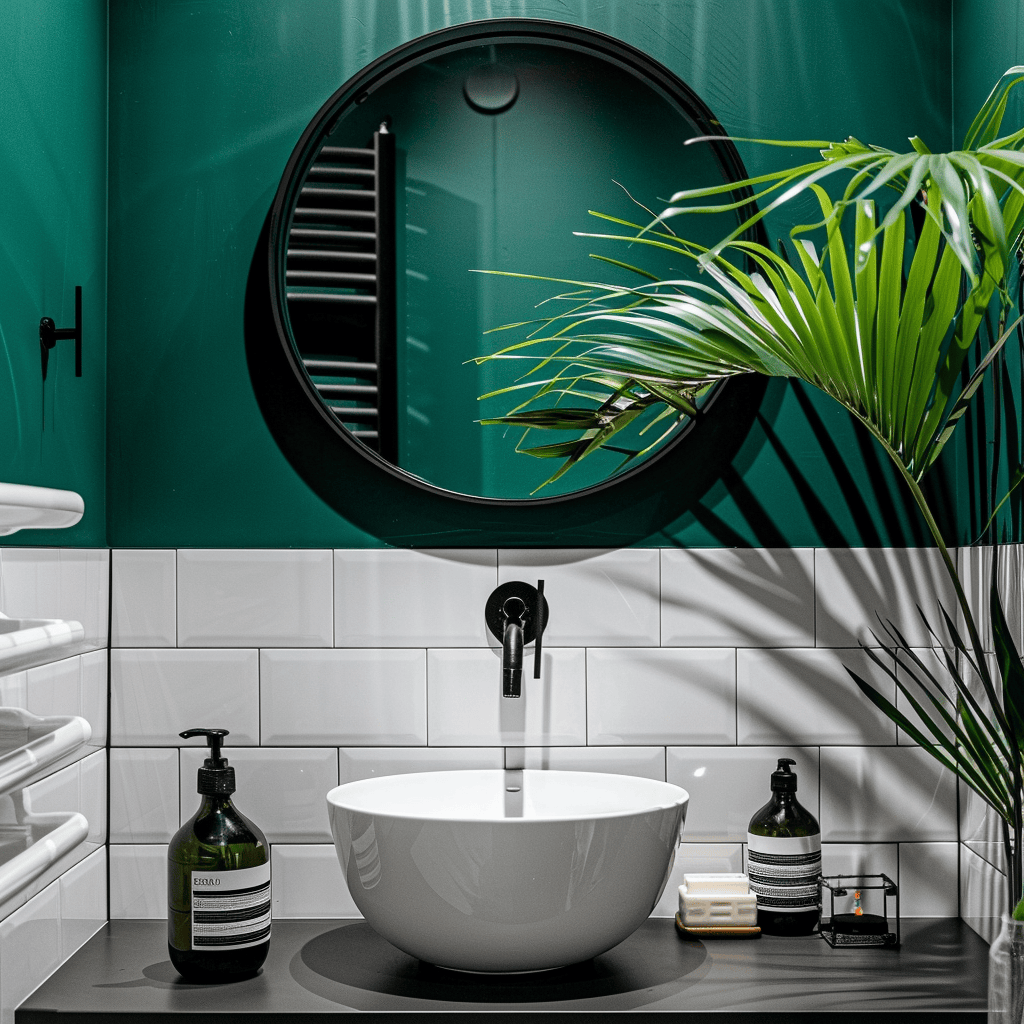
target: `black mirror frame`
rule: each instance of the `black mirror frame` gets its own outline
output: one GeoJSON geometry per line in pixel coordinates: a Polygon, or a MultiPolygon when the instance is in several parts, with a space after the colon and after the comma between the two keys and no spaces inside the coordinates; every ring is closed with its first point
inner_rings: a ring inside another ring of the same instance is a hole
{"type": "MultiPolygon", "coordinates": [[[[530,499],[502,499],[463,494],[443,489],[396,467],[354,438],[326,409],[296,353],[282,311],[284,299],[283,244],[304,172],[330,128],[346,111],[410,65],[450,50],[478,43],[548,41],[579,48],[613,62],[663,92],[701,134],[721,134],[721,126],[700,98],[672,72],[634,47],[596,31],[553,21],[533,19],[497,19],[463,24],[422,36],[381,56],[338,89],[310,122],[290,157],[256,247],[249,274],[245,303],[245,342],[250,376],[263,417],[283,454],[307,485],[339,514],[380,539],[402,546],[535,545],[543,539],[570,547],[563,531],[572,531],[571,546],[617,546],[643,540],[683,513],[714,484],[748,435],[768,384],[762,376],[748,375],[718,384],[697,417],[661,450],[631,470],[570,494],[530,499]]],[[[748,176],[733,143],[724,137],[711,145],[725,175],[737,181],[748,176]]],[[[760,223],[752,237],[767,244],[760,223]]]]}

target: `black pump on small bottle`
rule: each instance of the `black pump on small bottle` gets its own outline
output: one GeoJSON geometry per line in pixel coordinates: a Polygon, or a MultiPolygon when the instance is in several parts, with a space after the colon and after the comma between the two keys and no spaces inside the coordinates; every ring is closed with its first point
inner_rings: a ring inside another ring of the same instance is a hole
{"type": "Polygon", "coordinates": [[[816,819],[797,799],[797,776],[790,768],[797,763],[792,758],[780,757],[770,777],[771,799],[753,815],[748,826],[748,871],[751,891],[757,895],[758,923],[764,933],[787,935],[806,935],[812,932],[817,923],[819,893],[817,880],[821,873],[820,827],[816,819]]]}
{"type": "Polygon", "coordinates": [[[271,921],[270,849],[261,830],[234,807],[231,797],[236,789],[235,772],[221,751],[227,729],[192,729],[179,733],[184,739],[205,735],[211,752],[197,772],[197,790],[202,799],[196,814],[175,834],[168,848],[168,945],[171,962],[179,973],[191,980],[215,980],[256,973],[269,952],[271,921]]]}

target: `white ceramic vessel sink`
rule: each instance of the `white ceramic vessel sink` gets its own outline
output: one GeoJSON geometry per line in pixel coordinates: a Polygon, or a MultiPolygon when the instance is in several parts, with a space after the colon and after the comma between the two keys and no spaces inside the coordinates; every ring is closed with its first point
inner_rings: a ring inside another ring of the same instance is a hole
{"type": "Polygon", "coordinates": [[[404,952],[438,966],[477,972],[519,972],[551,969],[589,959],[620,943],[649,916],[667,883],[689,800],[685,789],[643,778],[585,772],[476,770],[424,773],[373,778],[338,786],[327,795],[331,827],[342,869],[356,905],[374,929],[404,952]]]}
{"type": "Polygon", "coordinates": [[[0,670],[14,662],[41,651],[66,645],[84,639],[84,630],[82,624],[73,620],[45,619],[12,619],[0,613],[0,670]]]}
{"type": "Polygon", "coordinates": [[[87,743],[91,736],[91,727],[88,721],[78,716],[56,716],[40,717],[20,708],[0,708],[0,796],[25,784],[30,777],[87,743]]]}
{"type": "Polygon", "coordinates": [[[42,529],[71,527],[80,521],[84,512],[84,500],[76,492],[45,487],[0,482],[0,536],[9,535],[20,529],[31,528],[42,529]]]}

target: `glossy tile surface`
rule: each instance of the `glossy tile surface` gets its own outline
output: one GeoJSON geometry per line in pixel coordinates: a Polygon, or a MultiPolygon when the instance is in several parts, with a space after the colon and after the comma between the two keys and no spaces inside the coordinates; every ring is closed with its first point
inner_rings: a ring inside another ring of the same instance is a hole
{"type": "Polygon", "coordinates": [[[587,652],[587,733],[590,744],[733,744],[736,740],[736,655],[732,649],[700,648],[687,650],[590,648],[587,652]]]}
{"type": "Polygon", "coordinates": [[[512,758],[519,755],[514,766],[533,769],[572,771],[587,771],[636,776],[665,782],[665,753],[662,746],[568,747],[541,747],[509,748],[506,752],[506,767],[513,767],[512,758]]]}
{"type": "Polygon", "coordinates": [[[362,917],[351,898],[333,845],[305,845],[282,844],[272,847],[272,912],[274,918],[357,918],[362,917]]]}
{"type": "Polygon", "coordinates": [[[426,744],[426,659],[423,650],[264,650],[260,652],[260,712],[263,744],[277,745],[387,745],[426,744]]]}
{"type": "Polygon", "coordinates": [[[901,914],[907,917],[925,917],[938,918],[958,916],[958,864],[959,850],[957,842],[899,843],[899,850],[901,914]]]}
{"type": "Polygon", "coordinates": [[[112,748],[110,755],[110,843],[124,844],[167,843],[179,827],[179,753],[177,748],[112,748]]]}
{"type": "Polygon", "coordinates": [[[155,647],[176,645],[176,551],[168,549],[112,550],[111,645],[115,647],[155,647]]]}
{"type": "Polygon", "coordinates": [[[66,959],[79,949],[107,921],[106,862],[106,850],[101,848],[65,872],[59,880],[61,933],[61,960],[66,959]]]}
{"type": "Polygon", "coordinates": [[[677,847],[673,866],[664,890],[651,915],[656,918],[673,918],[678,910],[678,888],[683,882],[683,876],[688,873],[739,873],[743,871],[742,860],[742,846],[738,844],[723,844],[684,842],[677,847]]]}
{"type": "Polygon", "coordinates": [[[657,646],[660,642],[659,600],[660,588],[659,552],[655,549],[627,548],[609,551],[582,549],[501,549],[498,553],[498,582],[521,580],[535,586],[539,578],[545,579],[545,597],[549,606],[549,618],[544,642],[553,646],[657,646]]]}
{"type": "Polygon", "coordinates": [[[108,634],[109,549],[4,547],[0,553],[0,610],[11,618],[54,618],[78,621],[84,626],[85,642],[97,647],[106,646],[108,634]]]}
{"type": "Polygon", "coordinates": [[[697,550],[662,549],[661,553],[661,608],[662,644],[666,646],[721,647],[810,647],[814,645],[814,552],[809,549],[755,549],[725,548],[697,550]]]}
{"type": "Polygon", "coordinates": [[[107,736],[108,698],[108,650],[102,650],[83,654],[80,661],[81,713],[90,724],[92,731],[89,745],[98,748],[105,747],[107,736]]]}
{"type": "Polygon", "coordinates": [[[220,550],[180,549],[177,553],[177,613],[178,645],[182,647],[230,647],[263,646],[288,647],[330,647],[333,642],[332,584],[332,553],[325,550],[268,550],[260,549],[220,550]]]}
{"type": "Polygon", "coordinates": [[[951,773],[942,768],[920,747],[822,747],[821,752],[821,823],[823,841],[955,841],[957,837],[955,780],[951,773]]]}
{"type": "MultiPolygon", "coordinates": [[[[270,843],[309,843],[330,840],[325,797],[327,792],[338,784],[338,756],[335,748],[315,748],[299,749],[229,748],[224,752],[235,771],[237,789],[232,799],[237,809],[261,829],[270,843]]],[[[198,808],[201,799],[196,792],[197,773],[207,752],[196,748],[182,748],[180,759],[180,823],[184,823],[198,808]]]]}
{"type": "Polygon", "coordinates": [[[776,769],[778,757],[792,757],[796,763],[793,769],[798,777],[798,800],[817,818],[819,810],[818,787],[818,749],[814,747],[671,747],[666,749],[666,779],[691,793],[683,835],[686,842],[745,842],[750,817],[770,799],[770,774],[776,769]]]}
{"type": "Polygon", "coordinates": [[[816,647],[855,647],[862,641],[873,647],[876,643],[870,631],[881,629],[876,615],[895,623],[910,645],[926,647],[934,644],[922,621],[917,606],[925,610],[937,631],[941,620],[936,608],[937,600],[951,611],[956,603],[952,585],[937,550],[932,548],[815,548],[815,601],[816,647]]]}
{"type": "Polygon", "coordinates": [[[335,620],[335,643],[338,647],[431,646],[486,646],[488,641],[484,617],[485,602],[497,584],[496,553],[493,549],[412,550],[398,549],[339,550],[334,553],[335,620]]]}
{"type": "Polygon", "coordinates": [[[891,701],[895,698],[896,686],[862,650],[737,650],[738,742],[742,745],[763,745],[777,742],[801,745],[820,744],[896,744],[896,726],[864,696],[846,669],[851,669],[872,684],[891,701]]]}
{"type": "Polygon", "coordinates": [[[230,650],[122,649],[111,651],[111,715],[113,744],[125,746],[170,746],[180,744],[179,732],[190,728],[204,726],[229,729],[231,745],[257,744],[259,740],[259,709],[258,658],[256,650],[230,650]]]}
{"type": "MultiPolygon", "coordinates": [[[[994,650],[991,631],[990,604],[993,546],[962,547],[958,551],[958,564],[961,580],[986,650],[994,650]]],[[[1024,578],[1024,548],[1019,544],[1003,544],[998,546],[998,590],[1003,611],[1013,640],[1019,652],[1024,648],[1024,609],[1022,605],[1022,582],[1024,578]]],[[[962,635],[966,638],[965,622],[962,610],[956,606],[956,621],[962,635]]]]}
{"type": "Polygon", "coordinates": [[[340,769],[339,784],[385,775],[417,772],[474,769],[495,769],[503,767],[503,748],[467,747],[397,747],[385,748],[363,747],[343,747],[338,750],[340,769]]]}
{"type": "Polygon", "coordinates": [[[110,915],[112,919],[125,918],[167,919],[167,844],[149,845],[113,845],[109,847],[110,867],[110,915]]]}
{"type": "Polygon", "coordinates": [[[999,933],[1001,917],[1007,910],[1007,881],[1005,875],[961,843],[959,851],[960,857],[960,915],[986,942],[991,943],[999,933]]]}
{"type": "Polygon", "coordinates": [[[429,744],[438,746],[573,745],[586,743],[586,705],[585,652],[580,649],[547,649],[543,653],[542,679],[532,678],[532,667],[524,673],[521,699],[503,698],[501,694],[501,670],[500,651],[459,649],[449,650],[430,650],[427,655],[429,744]]]}

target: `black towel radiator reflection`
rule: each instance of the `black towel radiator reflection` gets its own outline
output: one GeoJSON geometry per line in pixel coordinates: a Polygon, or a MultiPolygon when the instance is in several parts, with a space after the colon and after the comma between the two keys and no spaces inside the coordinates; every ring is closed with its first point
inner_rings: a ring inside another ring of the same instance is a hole
{"type": "Polygon", "coordinates": [[[392,463],[398,464],[398,424],[396,362],[396,317],[395,140],[385,121],[374,135],[372,149],[324,145],[309,170],[299,196],[289,234],[286,264],[287,301],[295,339],[304,365],[324,403],[351,434],[392,463]]]}

